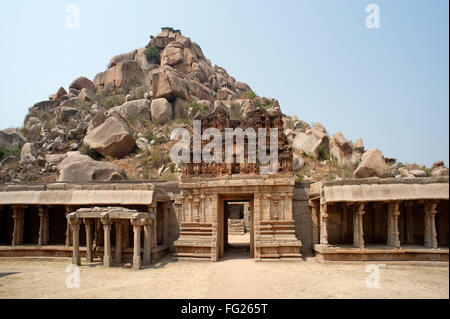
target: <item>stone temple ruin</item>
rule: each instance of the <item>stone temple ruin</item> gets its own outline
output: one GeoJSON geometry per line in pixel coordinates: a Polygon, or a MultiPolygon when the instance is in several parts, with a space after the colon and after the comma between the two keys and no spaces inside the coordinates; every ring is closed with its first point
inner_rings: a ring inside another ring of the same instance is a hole
{"type": "MultiPolygon", "coordinates": [[[[271,113],[249,110],[244,121],[234,120],[220,109],[202,119],[202,128],[217,127],[222,133],[225,127],[279,128],[279,170],[271,175],[259,175],[257,164],[247,162],[229,164],[185,163],[182,168],[183,176],[181,182],[133,182],[123,181],[101,182],[70,182],[17,184],[11,183],[0,185],[0,256],[49,256],[72,257],[73,263],[78,265],[98,261],[109,267],[131,261],[134,269],[150,264],[165,254],[171,254],[176,258],[217,261],[227,253],[227,234],[246,232],[250,234],[249,257],[258,260],[302,260],[305,256],[314,256],[323,261],[357,260],[364,261],[411,260],[448,261],[449,190],[447,177],[435,177],[416,179],[373,178],[318,182],[313,184],[296,182],[291,172],[292,153],[282,129],[281,112],[277,109],[271,113]]],[[[248,149],[246,140],[243,147],[234,145],[234,155],[248,149]]]]}

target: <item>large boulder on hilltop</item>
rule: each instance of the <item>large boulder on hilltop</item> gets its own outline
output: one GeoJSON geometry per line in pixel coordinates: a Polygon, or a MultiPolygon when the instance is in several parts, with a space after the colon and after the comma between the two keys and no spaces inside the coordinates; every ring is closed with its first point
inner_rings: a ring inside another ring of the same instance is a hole
{"type": "Polygon", "coordinates": [[[114,67],[114,66],[123,61],[132,60],[134,60],[137,52],[138,52],[138,50],[134,50],[130,52],[117,55],[112,58],[111,59],[109,63],[108,68],[114,67]]]}
{"type": "Polygon", "coordinates": [[[85,88],[93,92],[95,92],[95,86],[93,82],[87,78],[85,77],[80,77],[76,79],[69,85],[69,88],[72,88],[77,90],[81,90],[84,88],[85,88]]]}
{"type": "Polygon", "coordinates": [[[81,154],[80,152],[76,151],[74,152],[68,152],[62,156],[61,154],[58,154],[58,157],[62,157],[61,160],[54,158],[46,156],[47,162],[55,162],[55,163],[59,160],[57,164],[57,168],[59,171],[63,170],[74,163],[89,162],[93,161],[93,159],[87,155],[81,154]]]}
{"type": "Polygon", "coordinates": [[[89,132],[82,141],[92,149],[104,156],[121,157],[131,152],[135,145],[133,134],[125,122],[115,117],[108,117],[103,124],[89,131],[89,132]]]}
{"type": "Polygon", "coordinates": [[[21,148],[27,141],[26,139],[17,129],[13,128],[6,128],[8,129],[1,130],[0,133],[0,149],[10,149],[19,147],[21,148]]]}
{"type": "Polygon", "coordinates": [[[345,155],[353,153],[352,152],[352,147],[350,143],[344,136],[340,131],[337,131],[333,136],[335,143],[342,151],[345,155]]]}
{"type": "Polygon", "coordinates": [[[63,96],[67,94],[67,91],[63,88],[65,87],[60,87],[57,92],[56,94],[56,98],[59,99],[63,96]]]}
{"type": "Polygon", "coordinates": [[[88,89],[84,88],[80,91],[80,92],[77,98],[82,102],[92,101],[92,102],[96,100],[96,97],[94,93],[88,89]]]}
{"type": "Polygon", "coordinates": [[[152,86],[153,94],[154,98],[161,98],[172,99],[178,97],[185,100],[189,100],[190,96],[188,92],[188,88],[184,79],[176,75],[176,72],[170,72],[161,68],[152,73],[152,86]]]}
{"type": "Polygon", "coordinates": [[[300,151],[312,156],[317,159],[328,154],[329,152],[329,140],[327,135],[320,130],[312,128],[305,133],[301,132],[295,136],[292,143],[292,147],[296,150],[300,151]]]}
{"type": "Polygon", "coordinates": [[[97,90],[97,92],[105,90],[108,91],[113,91],[119,88],[124,88],[130,86],[135,86],[143,82],[143,73],[139,65],[136,61],[132,60],[126,60],[120,62],[107,70],[96,75],[94,79],[94,83],[97,90]]]}
{"type": "Polygon", "coordinates": [[[28,134],[32,134],[35,135],[40,133],[42,127],[42,123],[40,119],[35,117],[30,117],[26,123],[25,126],[25,128],[28,133],[28,134]]]}
{"type": "Polygon", "coordinates": [[[102,111],[98,112],[93,116],[88,125],[87,130],[88,133],[92,130],[104,123],[106,121],[107,117],[104,112],[100,112],[102,111]]]}
{"type": "Polygon", "coordinates": [[[153,94],[154,98],[158,99],[159,98],[171,98],[172,96],[172,90],[168,77],[164,71],[165,70],[159,69],[152,73],[152,86],[153,94]]]}
{"type": "Polygon", "coordinates": [[[353,146],[355,151],[360,152],[364,152],[364,147],[363,140],[360,138],[358,138],[354,144],[353,146]]]}
{"type": "Polygon", "coordinates": [[[133,100],[112,108],[106,113],[106,116],[109,116],[116,112],[124,119],[132,119],[141,118],[149,120],[151,119],[150,110],[150,101],[146,99],[140,99],[138,100],[133,100]]]}
{"type": "Polygon", "coordinates": [[[187,83],[188,88],[190,93],[191,94],[198,98],[202,100],[208,100],[212,102],[215,100],[215,92],[210,89],[197,81],[193,80],[188,80],[187,83]]]}
{"type": "Polygon", "coordinates": [[[381,151],[377,149],[370,149],[363,154],[359,165],[356,169],[354,173],[354,177],[359,178],[377,177],[382,178],[388,177],[390,176],[388,167],[381,151]]]}
{"type": "Polygon", "coordinates": [[[167,45],[161,53],[161,66],[166,65],[168,65],[173,66],[184,62],[185,58],[184,55],[183,44],[179,42],[175,41],[167,45]]]}
{"type": "Polygon", "coordinates": [[[168,122],[172,120],[173,116],[172,108],[170,103],[164,98],[157,98],[159,99],[154,99],[151,104],[151,111],[152,121],[157,122],[155,123],[163,124],[168,122]]]}
{"type": "Polygon", "coordinates": [[[126,172],[117,165],[113,163],[107,162],[102,162],[91,160],[73,162],[69,165],[65,165],[63,169],[60,170],[60,175],[58,180],[61,182],[67,182],[72,181],[76,182],[87,181],[108,181],[127,180],[126,172]]]}

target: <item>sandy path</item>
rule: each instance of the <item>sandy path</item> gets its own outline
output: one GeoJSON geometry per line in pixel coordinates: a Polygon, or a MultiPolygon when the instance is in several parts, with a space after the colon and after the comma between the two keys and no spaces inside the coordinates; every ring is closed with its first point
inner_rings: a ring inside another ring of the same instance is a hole
{"type": "Polygon", "coordinates": [[[0,298],[449,298],[449,266],[388,265],[380,270],[380,288],[367,288],[365,283],[368,275],[365,271],[367,264],[319,264],[312,259],[304,262],[255,262],[247,257],[248,252],[240,253],[228,253],[227,257],[217,263],[203,262],[175,261],[170,257],[166,257],[159,263],[149,268],[135,271],[118,267],[107,269],[100,265],[83,265],[80,269],[80,288],[67,289],[65,283],[68,274],[64,271],[71,261],[48,261],[0,259],[0,298]]]}

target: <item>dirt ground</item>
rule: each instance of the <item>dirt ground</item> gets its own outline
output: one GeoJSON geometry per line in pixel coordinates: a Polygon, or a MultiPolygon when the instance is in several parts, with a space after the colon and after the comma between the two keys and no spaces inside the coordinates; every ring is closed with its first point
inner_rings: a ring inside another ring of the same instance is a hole
{"type": "Polygon", "coordinates": [[[121,267],[105,268],[100,264],[82,265],[80,269],[80,288],[66,288],[66,278],[71,275],[65,271],[71,259],[49,260],[0,259],[0,298],[193,298],[375,298],[449,298],[449,272],[448,263],[440,266],[424,265],[388,265],[380,270],[380,288],[367,288],[366,281],[369,274],[366,270],[367,263],[345,264],[319,264],[313,257],[301,262],[256,262],[248,258],[248,252],[231,252],[218,262],[176,261],[169,255],[156,264],[148,268],[135,271],[121,267]]]}

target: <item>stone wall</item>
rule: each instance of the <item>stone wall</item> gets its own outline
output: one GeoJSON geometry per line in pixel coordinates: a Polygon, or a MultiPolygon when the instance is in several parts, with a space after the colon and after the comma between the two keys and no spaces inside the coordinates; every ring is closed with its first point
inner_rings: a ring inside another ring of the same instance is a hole
{"type": "Polygon", "coordinates": [[[293,214],[295,222],[296,238],[302,242],[302,246],[301,251],[303,257],[307,257],[313,255],[312,248],[312,225],[311,210],[308,205],[309,184],[303,183],[296,183],[294,190],[293,205],[293,214]]]}

